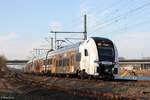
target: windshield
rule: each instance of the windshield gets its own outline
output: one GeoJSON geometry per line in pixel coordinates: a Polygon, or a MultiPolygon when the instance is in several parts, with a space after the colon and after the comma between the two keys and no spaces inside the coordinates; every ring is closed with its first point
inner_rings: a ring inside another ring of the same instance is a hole
{"type": "Polygon", "coordinates": [[[115,58],[115,53],[114,46],[112,41],[108,39],[102,38],[93,37],[94,40],[96,44],[98,52],[99,57],[99,61],[105,61],[114,62],[115,58]]]}
{"type": "Polygon", "coordinates": [[[113,62],[114,60],[114,51],[112,47],[98,47],[99,55],[100,62],[101,61],[109,61],[113,62]]]}

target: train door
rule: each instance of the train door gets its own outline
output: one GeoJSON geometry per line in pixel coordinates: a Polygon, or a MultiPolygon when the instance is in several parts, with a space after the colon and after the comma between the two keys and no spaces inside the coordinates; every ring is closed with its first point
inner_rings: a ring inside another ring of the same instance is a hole
{"type": "Polygon", "coordinates": [[[73,51],[71,52],[69,52],[68,55],[69,59],[68,60],[69,64],[66,69],[67,71],[67,73],[73,73],[75,69],[75,63],[76,65],[75,58],[75,54],[77,54],[73,51]]]}
{"type": "Polygon", "coordinates": [[[52,73],[56,73],[56,58],[54,57],[52,61],[52,65],[51,70],[52,73]]]}
{"type": "Polygon", "coordinates": [[[74,59],[74,54],[71,54],[70,61],[70,66],[68,67],[68,71],[69,73],[73,72],[74,66],[74,62],[75,64],[74,59]]]}
{"type": "Polygon", "coordinates": [[[80,70],[80,65],[81,57],[81,53],[76,53],[75,58],[75,63],[74,72],[77,72],[77,70],[80,70]]]}
{"type": "Polygon", "coordinates": [[[85,70],[88,74],[90,71],[90,60],[89,51],[86,49],[84,49],[84,60],[83,64],[84,63],[85,70]]]}

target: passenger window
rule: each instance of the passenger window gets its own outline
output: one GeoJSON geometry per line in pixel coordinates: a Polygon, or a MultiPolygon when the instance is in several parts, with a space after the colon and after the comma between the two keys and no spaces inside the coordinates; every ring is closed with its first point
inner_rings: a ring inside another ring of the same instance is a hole
{"type": "Polygon", "coordinates": [[[81,59],[81,53],[77,53],[76,56],[76,61],[80,61],[81,59]]]}
{"type": "Polygon", "coordinates": [[[46,65],[47,64],[45,59],[44,61],[44,65],[46,65]]]}
{"type": "Polygon", "coordinates": [[[63,65],[62,60],[59,60],[59,67],[62,67],[63,65]]]}
{"type": "Polygon", "coordinates": [[[50,59],[49,62],[50,66],[52,63],[52,59],[50,59]]]}
{"type": "Polygon", "coordinates": [[[86,48],[84,51],[85,56],[88,56],[88,52],[86,48]]]}
{"type": "Polygon", "coordinates": [[[60,66],[59,65],[59,60],[56,60],[56,67],[60,66]]]}
{"type": "Polygon", "coordinates": [[[68,58],[64,58],[63,61],[63,65],[64,67],[70,65],[68,64],[69,62],[68,58]]]}

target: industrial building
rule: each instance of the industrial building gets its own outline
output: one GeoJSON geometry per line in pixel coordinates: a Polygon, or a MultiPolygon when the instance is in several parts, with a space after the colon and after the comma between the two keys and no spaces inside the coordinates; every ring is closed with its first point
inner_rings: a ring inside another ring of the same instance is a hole
{"type": "Polygon", "coordinates": [[[132,67],[133,69],[140,70],[150,70],[150,60],[120,60],[119,63],[122,68],[125,67],[132,67]]]}
{"type": "Polygon", "coordinates": [[[150,76],[150,60],[146,60],[142,59],[143,60],[119,60],[120,70],[122,71],[120,71],[122,76],[128,76],[132,75],[143,76],[150,76]]]}

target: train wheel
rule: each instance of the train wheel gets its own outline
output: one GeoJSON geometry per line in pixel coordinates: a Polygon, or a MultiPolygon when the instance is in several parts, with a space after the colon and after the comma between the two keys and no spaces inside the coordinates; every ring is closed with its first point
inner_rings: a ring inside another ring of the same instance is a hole
{"type": "Polygon", "coordinates": [[[90,75],[88,75],[88,80],[92,80],[92,76],[90,75]]]}
{"type": "Polygon", "coordinates": [[[70,77],[67,73],[66,77],[69,78],[70,77]]]}
{"type": "Polygon", "coordinates": [[[83,72],[80,77],[81,77],[81,80],[84,80],[85,78],[83,74],[83,72]]]}
{"type": "Polygon", "coordinates": [[[77,70],[76,74],[78,79],[81,79],[81,71],[79,70],[77,70]]]}
{"type": "Polygon", "coordinates": [[[81,75],[79,76],[81,76],[81,80],[88,78],[88,74],[84,71],[86,70],[84,69],[81,71],[81,75]]]}

